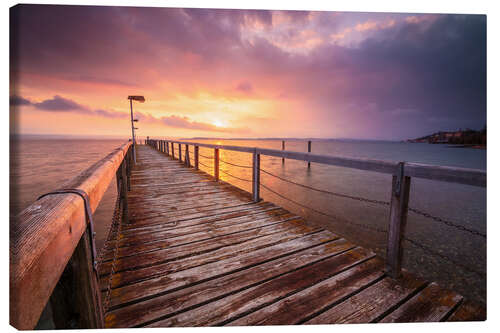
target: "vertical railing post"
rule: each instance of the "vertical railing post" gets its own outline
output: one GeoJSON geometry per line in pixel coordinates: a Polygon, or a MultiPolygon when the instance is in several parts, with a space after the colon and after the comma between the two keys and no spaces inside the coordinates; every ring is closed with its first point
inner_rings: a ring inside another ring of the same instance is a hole
{"type": "Polygon", "coordinates": [[[127,178],[127,190],[130,191],[131,189],[131,176],[132,162],[132,158],[131,149],[129,148],[126,153],[125,158],[127,162],[127,174],[126,172],[127,178]]]}
{"type": "Polygon", "coordinates": [[[216,148],[214,150],[214,176],[216,181],[219,181],[219,150],[220,149],[216,148]]]}
{"type": "Polygon", "coordinates": [[[397,175],[393,176],[392,183],[389,226],[387,246],[386,265],[386,273],[393,278],[399,278],[401,271],[401,265],[403,253],[403,250],[401,246],[405,231],[407,219],[408,205],[410,190],[411,178],[404,175],[404,162],[399,162],[397,175]]]}
{"type": "Polygon", "coordinates": [[[256,151],[253,153],[252,170],[252,197],[254,202],[256,202],[260,201],[260,154],[257,154],[256,151]]]}
{"type": "Polygon", "coordinates": [[[190,167],[190,161],[189,150],[189,146],[187,143],[185,146],[185,163],[187,167],[190,167]]]}
{"type": "Polygon", "coordinates": [[[97,274],[93,266],[93,257],[91,243],[91,236],[89,228],[86,228],[52,293],[49,300],[52,312],[52,318],[56,329],[61,329],[78,328],[83,329],[104,328],[104,312],[101,294],[97,274]]]}
{"type": "Polygon", "coordinates": [[[170,155],[169,148],[169,143],[170,142],[166,141],[166,154],[169,155],[170,155]]]}
{"type": "Polygon", "coordinates": [[[183,163],[182,162],[182,156],[181,145],[179,142],[178,147],[179,162],[183,163]]]}
{"type": "MultiPolygon", "coordinates": [[[[285,148],[285,142],[286,141],[282,140],[282,149],[284,152],[285,148]]],[[[283,156],[282,161],[283,166],[285,162],[285,158],[283,156]]]]}
{"type": "Polygon", "coordinates": [[[199,170],[199,146],[194,146],[194,166],[195,170],[199,170]]]}
{"type": "MultiPolygon", "coordinates": [[[[308,141],[308,153],[311,153],[311,141],[308,141]]],[[[312,167],[311,166],[311,162],[309,160],[308,162],[308,168],[312,167]]]]}
{"type": "Polygon", "coordinates": [[[122,222],[124,223],[128,223],[128,202],[127,197],[128,199],[127,190],[128,190],[127,185],[127,177],[125,161],[124,159],[118,170],[120,179],[120,199],[122,207],[122,222]]]}
{"type": "Polygon", "coordinates": [[[175,159],[175,155],[174,144],[175,143],[171,142],[171,150],[173,159],[175,159]]]}

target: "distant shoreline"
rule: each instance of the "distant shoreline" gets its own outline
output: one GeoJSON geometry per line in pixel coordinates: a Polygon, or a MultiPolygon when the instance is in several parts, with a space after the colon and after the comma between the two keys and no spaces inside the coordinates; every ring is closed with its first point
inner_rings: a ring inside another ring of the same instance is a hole
{"type": "Polygon", "coordinates": [[[448,145],[447,148],[462,148],[479,149],[486,150],[486,145],[482,145],[472,144],[468,145],[464,144],[458,144],[456,145],[448,145]]]}

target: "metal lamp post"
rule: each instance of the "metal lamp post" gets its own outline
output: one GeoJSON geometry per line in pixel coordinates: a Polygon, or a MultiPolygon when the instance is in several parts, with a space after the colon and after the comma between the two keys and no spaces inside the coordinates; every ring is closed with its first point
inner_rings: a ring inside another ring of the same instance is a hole
{"type": "Polygon", "coordinates": [[[133,100],[137,101],[141,103],[145,102],[145,100],[144,96],[128,96],[129,101],[130,100],[131,120],[132,137],[133,143],[133,151],[134,165],[136,162],[136,147],[135,130],[139,128],[134,127],[134,122],[138,122],[138,119],[134,119],[132,102],[133,100]]]}

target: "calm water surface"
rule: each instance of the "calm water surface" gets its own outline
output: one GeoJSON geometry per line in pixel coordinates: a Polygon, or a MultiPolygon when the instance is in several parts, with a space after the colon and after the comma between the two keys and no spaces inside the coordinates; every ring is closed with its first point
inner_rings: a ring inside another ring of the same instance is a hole
{"type": "MultiPolygon", "coordinates": [[[[404,267],[430,280],[434,280],[467,296],[484,303],[486,298],[486,243],[484,239],[427,218],[409,212],[407,230],[407,236],[441,254],[477,271],[471,272],[454,265],[442,258],[405,243],[404,267]]],[[[124,142],[119,140],[52,140],[32,139],[21,139],[11,152],[11,217],[25,208],[41,194],[56,188],[124,142]]],[[[261,188],[261,195],[264,200],[271,201],[307,218],[311,222],[325,227],[361,245],[371,248],[380,255],[385,256],[386,233],[370,231],[350,224],[352,222],[386,230],[389,216],[388,206],[380,205],[318,193],[285,182],[261,172],[261,182],[284,196],[331,215],[338,216],[338,220],[321,215],[297,205],[261,188]]],[[[396,161],[403,161],[481,169],[486,170],[486,150],[451,148],[441,145],[362,141],[319,140],[312,143],[313,153],[330,155],[396,161]]],[[[349,195],[390,202],[391,176],[378,173],[314,164],[308,170],[306,162],[287,160],[283,166],[280,158],[261,156],[261,168],[284,178],[316,188],[349,195]]],[[[418,179],[411,180],[410,206],[461,225],[486,233],[486,189],[470,186],[418,179]]],[[[110,220],[115,199],[116,184],[112,183],[95,215],[98,235],[98,246],[102,245],[110,220]]],[[[211,143],[281,149],[281,140],[196,140],[211,143]]],[[[251,167],[251,154],[221,150],[220,160],[251,167]]],[[[221,162],[221,170],[245,180],[251,180],[251,169],[235,167],[221,162]]],[[[221,178],[247,191],[251,191],[251,182],[239,180],[221,172],[221,178]]],[[[291,140],[286,142],[286,150],[307,151],[307,140],[291,140]]],[[[201,169],[213,175],[213,160],[200,157],[201,169]]],[[[209,157],[213,157],[213,150],[200,148],[200,154],[209,157]]]]}

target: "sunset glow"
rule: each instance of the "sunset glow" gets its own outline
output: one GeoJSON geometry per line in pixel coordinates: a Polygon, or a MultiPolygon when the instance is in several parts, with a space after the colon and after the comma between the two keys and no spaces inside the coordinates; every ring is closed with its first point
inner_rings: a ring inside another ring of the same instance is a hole
{"type": "Polygon", "coordinates": [[[19,133],[102,135],[130,135],[128,95],[144,95],[147,103],[135,105],[139,122],[138,136],[193,137],[293,137],[399,139],[424,135],[432,131],[462,128],[481,128],[486,122],[486,62],[485,17],[480,15],[449,15],[233,10],[70,6],[19,5],[11,9],[12,50],[11,57],[11,132],[19,133]]]}

